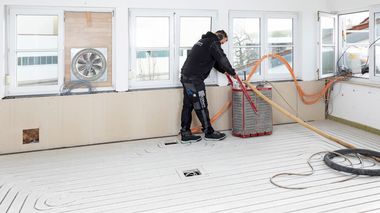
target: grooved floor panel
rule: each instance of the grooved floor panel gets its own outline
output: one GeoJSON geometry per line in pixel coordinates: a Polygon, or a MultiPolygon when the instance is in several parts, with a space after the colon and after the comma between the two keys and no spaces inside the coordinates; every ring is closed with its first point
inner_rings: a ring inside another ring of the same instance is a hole
{"type": "MultiPolygon", "coordinates": [[[[316,171],[314,175],[307,177],[279,177],[277,182],[283,185],[309,188],[302,190],[290,190],[276,187],[269,182],[269,177],[282,172],[304,172],[309,171],[306,161],[314,153],[321,151],[332,151],[342,147],[321,137],[297,124],[274,126],[273,135],[243,139],[231,136],[229,132],[226,140],[218,142],[209,142],[203,141],[188,145],[178,144],[164,145],[176,141],[177,137],[172,137],[83,147],[0,156],[0,212],[9,213],[17,213],[42,212],[47,213],[144,212],[256,212],[380,212],[380,177],[361,176],[345,182],[337,182],[348,178],[347,174],[337,172],[330,169],[317,157],[312,162],[316,171]],[[197,169],[202,175],[185,177],[184,171],[197,169]]],[[[331,121],[319,121],[310,123],[360,148],[366,148],[380,151],[380,136],[375,135],[331,121]]],[[[364,160],[364,166],[375,168],[380,167],[369,160],[364,160]]],[[[358,164],[358,160],[352,159],[354,164],[358,164]]],[[[345,163],[343,159],[336,159],[345,163]]]]}

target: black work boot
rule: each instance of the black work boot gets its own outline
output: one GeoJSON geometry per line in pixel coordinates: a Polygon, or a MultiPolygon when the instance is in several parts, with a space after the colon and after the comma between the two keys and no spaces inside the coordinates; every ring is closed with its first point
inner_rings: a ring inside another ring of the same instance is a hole
{"type": "Polygon", "coordinates": [[[190,132],[192,131],[181,131],[181,143],[192,143],[200,141],[202,139],[201,136],[194,135],[190,132]]]}
{"type": "Polygon", "coordinates": [[[206,134],[208,133],[205,134],[205,140],[210,141],[218,141],[222,140],[226,138],[226,134],[216,131],[215,131],[211,133],[206,134]]]}

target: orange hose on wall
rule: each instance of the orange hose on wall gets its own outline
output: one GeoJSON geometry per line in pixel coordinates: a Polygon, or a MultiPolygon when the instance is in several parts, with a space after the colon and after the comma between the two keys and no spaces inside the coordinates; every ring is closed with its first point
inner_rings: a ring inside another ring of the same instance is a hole
{"type": "MultiPolygon", "coordinates": [[[[317,103],[326,93],[331,86],[336,82],[344,79],[344,77],[336,77],[332,79],[329,80],[329,81],[322,90],[316,93],[310,94],[304,92],[302,88],[299,84],[295,75],[294,71],[286,60],[285,58],[280,55],[276,54],[268,54],[266,55],[265,55],[256,62],[252,68],[246,80],[248,82],[257,70],[257,69],[261,64],[264,60],[271,58],[276,58],[284,64],[293,78],[293,81],[297,90],[297,92],[301,99],[303,103],[307,105],[311,105],[317,103]],[[307,99],[312,99],[310,100],[305,100],[307,99]]],[[[230,108],[232,104],[232,100],[230,100],[226,102],[226,103],[211,119],[211,124],[215,123],[218,118],[226,111],[230,108]]],[[[197,133],[201,132],[201,127],[195,127],[191,129],[192,133],[197,133]]],[[[232,88],[232,83],[231,86],[232,88]]]]}

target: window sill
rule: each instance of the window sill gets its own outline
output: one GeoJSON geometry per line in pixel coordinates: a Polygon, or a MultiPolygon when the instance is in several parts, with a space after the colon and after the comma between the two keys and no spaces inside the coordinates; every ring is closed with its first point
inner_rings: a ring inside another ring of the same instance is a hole
{"type": "Polygon", "coordinates": [[[374,81],[370,79],[366,78],[356,77],[352,78],[351,78],[347,81],[343,81],[342,83],[354,84],[355,85],[365,86],[369,87],[380,88],[380,82],[378,81],[374,81]]]}
{"type": "Polygon", "coordinates": [[[44,94],[39,94],[21,95],[7,95],[6,97],[2,98],[3,100],[12,99],[19,99],[28,98],[45,97],[49,97],[66,96],[83,95],[87,95],[105,93],[109,93],[116,92],[116,91],[112,89],[113,90],[96,90],[91,92],[85,91],[79,91],[73,92],[69,94],[58,93],[44,94]]]}

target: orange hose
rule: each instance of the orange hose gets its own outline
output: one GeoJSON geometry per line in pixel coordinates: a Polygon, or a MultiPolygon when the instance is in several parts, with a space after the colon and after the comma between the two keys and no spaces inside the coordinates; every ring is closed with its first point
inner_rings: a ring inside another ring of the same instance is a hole
{"type": "MultiPolygon", "coordinates": [[[[265,59],[272,58],[276,58],[282,62],[286,67],[291,75],[296,88],[299,95],[303,103],[307,105],[311,105],[317,103],[326,93],[331,86],[336,82],[344,79],[344,77],[336,77],[332,79],[329,80],[329,81],[322,90],[316,93],[310,94],[304,92],[302,88],[299,84],[293,70],[285,58],[280,55],[276,54],[269,54],[265,55],[257,61],[256,62],[252,68],[246,80],[248,82],[257,70],[257,69],[265,59]],[[311,98],[311,100],[306,100],[306,98],[304,97],[311,98]]],[[[212,117],[211,121],[211,124],[215,123],[218,118],[226,111],[231,107],[232,101],[230,100],[226,102],[226,104],[212,117]]],[[[197,133],[201,132],[201,127],[195,127],[191,129],[192,133],[197,133]]]]}

